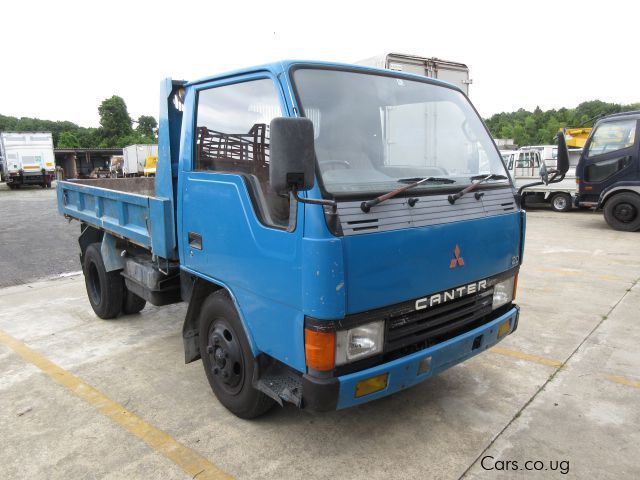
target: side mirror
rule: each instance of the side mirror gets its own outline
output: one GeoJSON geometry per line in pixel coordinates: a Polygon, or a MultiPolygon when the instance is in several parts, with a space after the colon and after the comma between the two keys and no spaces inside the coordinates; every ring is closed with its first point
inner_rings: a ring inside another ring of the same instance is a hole
{"type": "Polygon", "coordinates": [[[565,137],[564,132],[559,132],[557,136],[558,140],[558,146],[557,163],[556,168],[560,175],[565,175],[569,168],[569,155],[565,137]]]}
{"type": "Polygon", "coordinates": [[[272,120],[270,126],[270,155],[269,170],[271,187],[277,192],[290,191],[303,191],[310,190],[314,184],[315,157],[313,124],[310,119],[304,118],[277,117],[272,120]]]}
{"type": "Polygon", "coordinates": [[[541,177],[541,181],[546,185],[550,184],[549,183],[549,178],[548,171],[544,162],[543,160],[539,172],[539,176],[541,177]]]}

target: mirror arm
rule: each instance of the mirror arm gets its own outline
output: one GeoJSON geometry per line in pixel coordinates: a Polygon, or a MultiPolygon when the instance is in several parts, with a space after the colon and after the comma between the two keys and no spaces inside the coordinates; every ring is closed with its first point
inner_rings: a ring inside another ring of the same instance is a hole
{"type": "Polygon", "coordinates": [[[545,185],[545,183],[541,181],[540,182],[536,182],[528,184],[522,185],[519,189],[517,195],[521,197],[522,195],[523,190],[530,187],[542,185],[545,185]]]}
{"type": "MultiPolygon", "coordinates": [[[[518,196],[520,196],[521,197],[523,190],[530,187],[542,185],[546,185],[545,184],[544,182],[533,182],[535,183],[526,184],[520,187],[518,191],[518,196]]],[[[549,181],[548,184],[555,183],[557,183],[561,181],[565,178],[565,174],[563,174],[558,177],[558,171],[554,172],[553,171],[553,175],[549,181]]]]}
{"type": "Polygon", "coordinates": [[[319,205],[328,206],[332,208],[332,213],[337,213],[337,204],[334,200],[322,199],[312,199],[304,198],[299,196],[299,192],[295,189],[293,191],[295,199],[299,202],[303,203],[319,205]]]}

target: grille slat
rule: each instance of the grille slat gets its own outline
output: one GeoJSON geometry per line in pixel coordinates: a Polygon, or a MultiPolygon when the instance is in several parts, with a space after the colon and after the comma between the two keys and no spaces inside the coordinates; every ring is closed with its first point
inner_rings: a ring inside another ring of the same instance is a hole
{"type": "MultiPolygon", "coordinates": [[[[462,308],[478,301],[478,299],[473,295],[457,299],[456,301],[446,303],[422,310],[413,311],[403,315],[397,315],[398,318],[391,318],[389,325],[389,331],[394,330],[408,324],[413,323],[422,322],[436,316],[443,315],[452,310],[462,308]]],[[[488,292],[482,292],[483,295],[492,294],[492,290],[488,292]]]]}
{"type": "Polygon", "coordinates": [[[479,293],[475,293],[441,305],[396,316],[387,319],[387,333],[385,341],[385,351],[390,352],[411,345],[422,343],[428,344],[448,333],[457,331],[477,321],[492,311],[492,304],[493,288],[479,293]]]}
{"type": "Polygon", "coordinates": [[[452,206],[448,201],[448,195],[439,194],[420,196],[419,201],[414,207],[410,207],[407,202],[407,198],[401,197],[393,198],[382,204],[372,207],[370,213],[364,213],[360,207],[361,201],[339,201],[338,206],[338,212],[344,235],[352,235],[395,230],[405,228],[444,224],[453,222],[483,218],[489,215],[497,215],[513,212],[516,208],[513,192],[510,187],[504,187],[484,191],[479,201],[472,195],[468,195],[461,198],[452,206]]]}

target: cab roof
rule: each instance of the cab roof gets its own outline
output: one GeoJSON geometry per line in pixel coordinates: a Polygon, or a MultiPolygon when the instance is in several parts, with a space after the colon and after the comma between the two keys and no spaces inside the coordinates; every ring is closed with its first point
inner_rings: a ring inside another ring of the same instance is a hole
{"type": "Polygon", "coordinates": [[[386,69],[354,64],[321,61],[301,60],[283,60],[279,61],[231,71],[209,76],[188,82],[187,85],[190,86],[237,76],[254,73],[261,71],[267,71],[271,73],[275,76],[288,72],[292,67],[301,67],[306,66],[320,68],[330,68],[350,70],[381,74],[417,80],[454,89],[463,93],[461,89],[455,85],[445,81],[417,74],[402,72],[386,69]]]}
{"type": "Polygon", "coordinates": [[[598,119],[597,123],[605,122],[611,119],[615,119],[624,118],[633,119],[635,120],[640,119],[640,110],[635,110],[633,111],[623,112],[611,114],[598,119]]]}

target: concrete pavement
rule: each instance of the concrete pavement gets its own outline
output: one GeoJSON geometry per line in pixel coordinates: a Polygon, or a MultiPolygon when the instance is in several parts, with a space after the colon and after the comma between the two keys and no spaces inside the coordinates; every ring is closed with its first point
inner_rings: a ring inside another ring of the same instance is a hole
{"type": "Polygon", "coordinates": [[[0,183],[0,288],[21,284],[66,272],[81,270],[77,253],[77,239],[80,229],[78,222],[69,223],[57,213],[55,182],[52,189],[42,189],[38,186],[23,187],[18,190],[10,190],[5,183],[0,183]]]}

